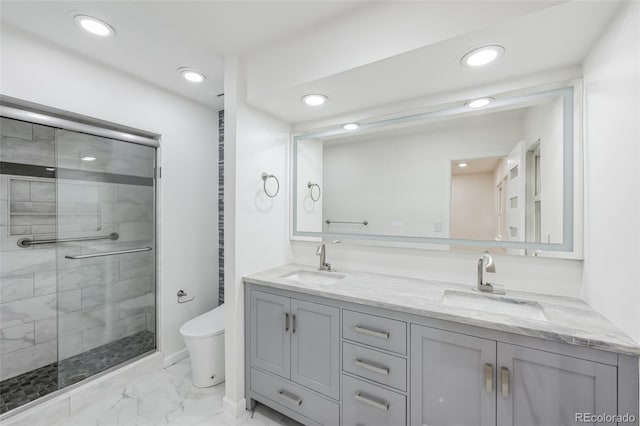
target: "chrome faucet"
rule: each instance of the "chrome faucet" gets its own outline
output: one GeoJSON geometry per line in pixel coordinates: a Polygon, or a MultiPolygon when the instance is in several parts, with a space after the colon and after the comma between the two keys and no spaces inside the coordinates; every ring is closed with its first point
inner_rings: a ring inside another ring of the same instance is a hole
{"type": "MultiPolygon", "coordinates": [[[[319,270],[324,271],[331,271],[331,264],[326,262],[326,247],[324,243],[323,243],[318,246],[318,247],[316,251],[316,255],[320,257],[320,261],[319,270]]],[[[341,243],[341,241],[337,240],[335,240],[331,243],[336,244],[341,243]]]]}
{"type": "Polygon", "coordinates": [[[495,264],[493,259],[489,252],[485,251],[482,257],[478,260],[477,273],[477,285],[474,289],[480,292],[499,294],[504,294],[504,292],[495,289],[494,284],[484,281],[484,273],[495,273],[495,264]]]}

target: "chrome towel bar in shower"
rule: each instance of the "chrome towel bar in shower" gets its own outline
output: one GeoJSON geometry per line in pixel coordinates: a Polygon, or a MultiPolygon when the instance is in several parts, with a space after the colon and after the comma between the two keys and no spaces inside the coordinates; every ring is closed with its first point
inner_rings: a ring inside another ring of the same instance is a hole
{"type": "Polygon", "coordinates": [[[328,219],[325,221],[328,225],[333,224],[357,224],[366,226],[368,225],[368,221],[367,220],[361,221],[363,222],[347,221],[333,221],[328,219]]]}
{"type": "Polygon", "coordinates": [[[119,233],[114,232],[106,236],[89,237],[85,237],[62,239],[33,240],[26,238],[22,238],[17,241],[17,245],[22,248],[25,248],[33,245],[50,244],[60,243],[75,242],[85,241],[104,240],[119,240],[119,233]]]}
{"type": "Polygon", "coordinates": [[[151,247],[144,247],[142,248],[130,249],[117,251],[96,253],[81,255],[66,255],[65,258],[75,260],[80,259],[84,259],[98,257],[125,254],[147,251],[153,250],[151,247]]]}

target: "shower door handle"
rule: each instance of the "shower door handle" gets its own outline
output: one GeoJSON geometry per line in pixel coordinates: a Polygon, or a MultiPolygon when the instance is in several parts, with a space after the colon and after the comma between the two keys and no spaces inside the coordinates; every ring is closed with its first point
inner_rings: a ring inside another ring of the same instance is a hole
{"type": "Polygon", "coordinates": [[[98,257],[115,255],[132,253],[149,251],[153,249],[150,247],[144,247],[142,248],[130,249],[117,251],[105,252],[96,253],[81,255],[66,255],[65,258],[74,260],[79,259],[84,259],[98,257]]]}

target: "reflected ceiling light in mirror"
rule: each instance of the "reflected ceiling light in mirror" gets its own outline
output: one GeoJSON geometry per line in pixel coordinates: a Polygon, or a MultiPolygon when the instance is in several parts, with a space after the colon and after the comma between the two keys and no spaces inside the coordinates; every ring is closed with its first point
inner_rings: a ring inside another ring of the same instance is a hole
{"type": "Polygon", "coordinates": [[[468,165],[468,163],[464,162],[460,162],[458,165],[458,167],[462,168],[466,168],[468,165]]]}
{"type": "Polygon", "coordinates": [[[473,108],[480,108],[486,106],[494,100],[493,98],[489,97],[484,97],[486,98],[481,98],[470,101],[466,104],[468,107],[473,108]]]}
{"type": "Polygon", "coordinates": [[[342,126],[343,128],[343,129],[351,131],[359,128],[359,124],[357,123],[347,123],[342,126]]]}
{"type": "Polygon", "coordinates": [[[90,156],[85,156],[80,159],[83,161],[91,162],[96,160],[96,157],[90,156]]]}
{"type": "Polygon", "coordinates": [[[74,16],[74,20],[79,27],[88,32],[94,35],[102,37],[107,37],[115,35],[115,30],[110,25],[103,21],[94,17],[80,14],[74,16]]]}
{"type": "Polygon", "coordinates": [[[302,97],[302,101],[306,104],[312,106],[319,106],[325,103],[328,99],[325,95],[319,94],[308,94],[302,97]]]}
{"type": "Polygon", "coordinates": [[[193,83],[200,83],[204,81],[206,77],[203,73],[195,69],[186,67],[178,68],[178,73],[186,80],[193,83]]]}
{"type": "Polygon", "coordinates": [[[463,55],[460,61],[463,66],[476,67],[486,65],[494,61],[503,54],[505,50],[502,46],[496,45],[486,45],[481,47],[475,48],[469,51],[463,55]]]}

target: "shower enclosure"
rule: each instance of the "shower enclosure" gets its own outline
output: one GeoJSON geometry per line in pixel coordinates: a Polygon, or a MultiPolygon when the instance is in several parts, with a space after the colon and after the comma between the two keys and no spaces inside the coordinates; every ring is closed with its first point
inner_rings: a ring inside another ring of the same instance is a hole
{"type": "Polygon", "coordinates": [[[2,116],[0,129],[0,415],[39,398],[155,350],[156,346],[155,223],[155,141],[130,143],[136,136],[61,120],[49,119],[53,126],[15,119],[2,116]]]}

